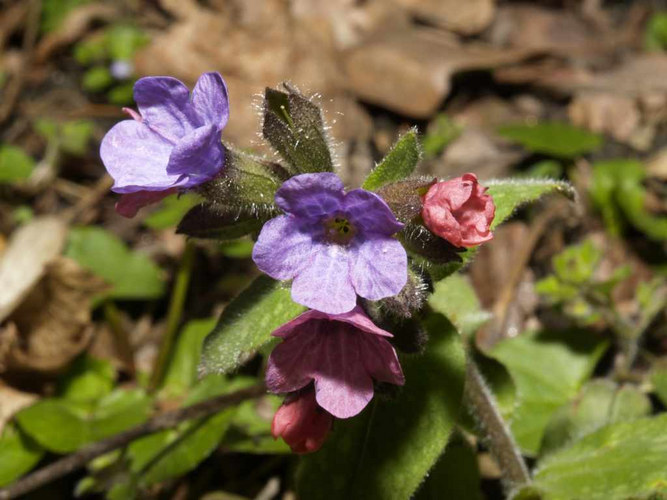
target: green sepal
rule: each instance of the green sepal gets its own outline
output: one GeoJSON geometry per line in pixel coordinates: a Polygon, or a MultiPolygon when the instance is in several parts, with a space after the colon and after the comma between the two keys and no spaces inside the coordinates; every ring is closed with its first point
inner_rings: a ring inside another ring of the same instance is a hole
{"type": "Polygon", "coordinates": [[[264,137],[280,155],[287,164],[292,175],[311,172],[333,172],[333,163],[321,110],[318,106],[304,96],[297,90],[284,82],[285,92],[266,87],[265,93],[262,132],[264,137]]]}

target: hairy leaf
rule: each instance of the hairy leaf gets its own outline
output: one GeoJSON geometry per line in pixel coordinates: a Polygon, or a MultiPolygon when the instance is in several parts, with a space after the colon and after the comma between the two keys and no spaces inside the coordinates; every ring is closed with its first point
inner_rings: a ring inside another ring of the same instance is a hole
{"type": "Polygon", "coordinates": [[[304,306],[294,303],[290,297],[290,291],[277,282],[265,276],[260,276],[245,290],[225,308],[215,328],[205,340],[202,357],[201,368],[205,373],[229,373],[237,368],[255,354],[258,350],[272,341],[271,333],[280,326],[306,310],[304,306]]]}
{"type": "Polygon", "coordinates": [[[475,291],[466,276],[459,274],[452,275],[434,284],[434,291],[429,300],[429,305],[436,311],[446,316],[464,336],[472,335],[483,324],[490,319],[491,314],[483,310],[475,291]]]}
{"type": "Polygon", "coordinates": [[[403,180],[413,173],[422,155],[416,129],[411,129],[399,138],[385,157],[371,172],[363,183],[362,188],[369,190],[376,190],[387,184],[403,180]]]}
{"type": "Polygon", "coordinates": [[[265,92],[264,109],[264,118],[262,132],[264,137],[278,152],[291,168],[294,174],[300,173],[333,171],[333,164],[330,152],[322,114],[319,107],[290,86],[285,85],[287,92],[267,88],[265,92]]]}
{"type": "Polygon", "coordinates": [[[201,204],[190,209],[178,225],[176,232],[198,238],[211,238],[223,240],[235,239],[260,230],[266,218],[256,215],[229,211],[217,205],[209,204],[201,204]]]}
{"type": "Polygon", "coordinates": [[[320,451],[303,459],[297,475],[297,489],[301,498],[316,499],[363,498],[374,499],[405,499],[411,497],[444,450],[460,409],[463,387],[465,358],[460,338],[453,326],[443,316],[435,314],[429,318],[426,325],[430,335],[430,341],[424,355],[403,357],[402,362],[407,382],[394,398],[382,399],[378,395],[361,414],[348,420],[339,421],[328,440],[320,451]]]}

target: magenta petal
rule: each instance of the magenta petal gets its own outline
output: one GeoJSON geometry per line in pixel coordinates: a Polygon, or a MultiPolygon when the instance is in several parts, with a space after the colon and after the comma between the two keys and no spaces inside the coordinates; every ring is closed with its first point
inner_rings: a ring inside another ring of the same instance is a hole
{"type": "Polygon", "coordinates": [[[355,189],[346,194],[344,202],[344,210],[354,225],[359,227],[367,234],[380,234],[389,236],[399,231],[403,228],[403,224],[397,220],[390,208],[383,199],[376,194],[366,190],[360,189],[355,189]]]}
{"type": "Polygon", "coordinates": [[[318,247],[313,244],[310,234],[298,229],[299,221],[292,216],[277,216],[265,223],[253,248],[252,257],[259,269],[275,279],[280,280],[293,279],[304,266],[308,264],[313,253],[318,247]]]}
{"type": "Polygon", "coordinates": [[[159,202],[159,201],[177,191],[176,187],[162,191],[139,191],[122,195],[116,204],[115,207],[116,212],[124,217],[131,218],[137,214],[138,210],[148,205],[159,202]]]}
{"type": "Polygon", "coordinates": [[[379,238],[356,242],[349,250],[350,262],[350,275],[357,294],[370,300],[377,300],[398,294],[407,283],[407,254],[400,242],[392,238],[379,238]]]}
{"type": "Polygon", "coordinates": [[[208,125],[196,129],[184,136],[173,149],[167,167],[167,172],[171,175],[188,175],[191,183],[199,184],[215,176],[223,168],[223,150],[221,142],[219,129],[212,125],[208,125]]]}
{"type": "Polygon", "coordinates": [[[332,173],[315,173],[297,175],[284,182],[282,186],[276,191],[275,200],[278,206],[286,212],[305,218],[319,218],[326,215],[332,215],[341,209],[344,196],[344,185],[337,175],[332,173]]]}
{"type": "Polygon", "coordinates": [[[362,341],[365,344],[363,348],[364,356],[363,362],[367,372],[376,380],[397,385],[404,385],[405,379],[396,352],[389,342],[379,337],[365,336],[362,341]]]}
{"type": "Polygon", "coordinates": [[[320,349],[319,351],[320,334],[305,333],[297,337],[285,340],[273,349],[268,361],[266,375],[266,382],[268,390],[275,393],[285,393],[298,390],[310,383],[314,368],[319,363],[320,349]]]}
{"type": "Polygon", "coordinates": [[[164,137],[175,143],[182,137],[204,123],[199,122],[191,103],[188,88],[180,81],[172,77],[145,77],[138,80],[134,86],[134,98],[138,106],[139,111],[145,122],[164,137]]]}
{"type": "Polygon", "coordinates": [[[316,399],[319,405],[337,418],[347,418],[352,417],[360,413],[373,397],[373,383],[372,379],[365,369],[363,361],[363,353],[360,348],[361,344],[358,335],[364,334],[339,329],[338,331],[330,331],[322,335],[320,363],[316,366],[315,383],[316,399]]]}
{"type": "Polygon", "coordinates": [[[171,188],[179,181],[179,176],[168,175],[166,168],[172,148],[171,144],[143,123],[132,120],[126,120],[118,123],[103,138],[100,149],[101,158],[110,175],[114,178],[115,182],[112,190],[121,193],[135,192],[142,190],[157,190],[171,188]]]}
{"type": "Polygon", "coordinates": [[[316,251],[294,279],[291,290],[292,300],[313,309],[332,314],[338,314],[348,312],[356,306],[356,294],[353,286],[349,278],[347,250],[337,245],[330,245],[313,243],[316,247],[316,251]]]}
{"type": "Polygon", "coordinates": [[[209,72],[201,75],[194,88],[192,94],[192,103],[197,114],[204,123],[209,125],[213,125],[219,129],[224,128],[227,123],[229,116],[229,105],[227,89],[226,85],[221,75],[216,72],[209,72]]]}

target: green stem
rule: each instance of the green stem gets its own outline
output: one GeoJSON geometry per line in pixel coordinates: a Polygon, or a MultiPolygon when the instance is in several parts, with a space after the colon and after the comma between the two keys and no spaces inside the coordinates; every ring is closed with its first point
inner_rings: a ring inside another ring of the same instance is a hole
{"type": "Polygon", "coordinates": [[[520,451],[512,435],[499,410],[494,397],[485,382],[471,355],[468,355],[466,370],[465,399],[471,413],[484,435],[487,443],[501,470],[505,486],[508,491],[515,491],[522,487],[531,484],[531,479],[529,473],[520,451]]]}
{"type": "Polygon", "coordinates": [[[167,318],[165,330],[161,345],[154,367],[149,387],[152,392],[159,387],[163,380],[169,360],[171,356],[175,339],[181,320],[194,262],[195,252],[195,246],[191,241],[187,241],[179,269],[176,276],[167,314],[167,318]]]}

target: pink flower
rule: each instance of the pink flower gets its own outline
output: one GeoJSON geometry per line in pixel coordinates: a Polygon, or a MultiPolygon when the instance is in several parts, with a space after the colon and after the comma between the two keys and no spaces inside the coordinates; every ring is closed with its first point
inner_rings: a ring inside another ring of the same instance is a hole
{"type": "Polygon", "coordinates": [[[392,335],[376,326],[357,305],[353,310],[347,313],[336,315],[310,310],[274,331],[273,335],[285,339],[272,351],[268,364],[266,379],[268,389],[275,393],[286,393],[296,391],[314,382],[316,402],[335,417],[343,419],[355,416],[362,411],[374,395],[373,380],[403,385],[404,377],[395,351],[386,338],[392,335]]]}
{"type": "Polygon", "coordinates": [[[333,416],[318,406],[316,402],[313,388],[299,393],[294,397],[287,399],[275,414],[272,423],[271,431],[274,438],[281,437],[290,447],[293,452],[303,454],[317,451],[324,443],[333,424],[333,416]]]}
{"type": "Polygon", "coordinates": [[[423,198],[422,217],[426,226],[430,231],[458,247],[472,247],[493,239],[493,234],[490,230],[490,225],[495,215],[495,207],[492,197],[486,193],[486,188],[478,184],[476,174],[468,173],[460,177],[433,184],[423,198]]]}

